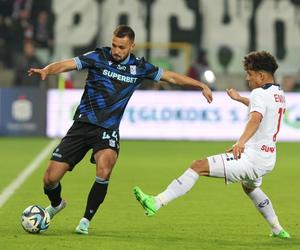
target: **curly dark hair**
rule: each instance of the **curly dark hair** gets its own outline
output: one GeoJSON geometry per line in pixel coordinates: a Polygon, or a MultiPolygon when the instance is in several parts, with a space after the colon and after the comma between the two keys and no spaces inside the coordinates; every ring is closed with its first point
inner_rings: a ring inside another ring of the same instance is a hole
{"type": "Polygon", "coordinates": [[[252,52],[246,55],[243,62],[245,71],[249,70],[258,71],[264,71],[269,73],[273,75],[277,69],[278,67],[276,60],[273,55],[272,56],[269,52],[263,51],[258,51],[256,52],[252,52]]]}
{"type": "Polygon", "coordinates": [[[114,30],[113,34],[117,37],[122,38],[127,36],[132,42],[135,40],[135,33],[131,27],[126,25],[120,25],[114,30]]]}

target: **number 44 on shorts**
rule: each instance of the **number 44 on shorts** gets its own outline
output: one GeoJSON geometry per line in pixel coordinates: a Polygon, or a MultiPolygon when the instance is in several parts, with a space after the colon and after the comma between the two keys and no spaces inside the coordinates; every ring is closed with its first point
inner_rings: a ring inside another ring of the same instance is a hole
{"type": "Polygon", "coordinates": [[[112,131],[112,133],[110,134],[106,132],[103,132],[102,137],[102,139],[108,139],[115,138],[113,139],[118,140],[118,137],[116,131],[112,131]]]}
{"type": "Polygon", "coordinates": [[[116,132],[117,131],[112,131],[112,133],[110,134],[106,132],[103,132],[102,137],[102,139],[108,139],[109,141],[109,145],[112,147],[116,147],[116,141],[118,141],[118,136],[116,132]]]}

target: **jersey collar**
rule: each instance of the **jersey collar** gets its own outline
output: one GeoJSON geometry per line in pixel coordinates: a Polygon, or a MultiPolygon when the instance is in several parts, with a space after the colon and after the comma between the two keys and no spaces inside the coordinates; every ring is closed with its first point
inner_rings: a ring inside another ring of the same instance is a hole
{"type": "Polygon", "coordinates": [[[267,89],[272,86],[276,86],[280,88],[280,85],[279,84],[271,83],[267,83],[262,86],[261,87],[261,88],[266,89],[267,89]]]}
{"type": "Polygon", "coordinates": [[[122,64],[127,64],[129,62],[130,58],[130,52],[129,54],[126,59],[125,59],[121,62],[119,63],[122,64]]]}

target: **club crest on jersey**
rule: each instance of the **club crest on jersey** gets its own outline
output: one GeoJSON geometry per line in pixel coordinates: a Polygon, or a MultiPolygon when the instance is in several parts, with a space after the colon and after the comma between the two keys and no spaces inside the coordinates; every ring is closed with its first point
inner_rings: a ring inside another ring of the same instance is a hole
{"type": "Polygon", "coordinates": [[[136,65],[130,65],[130,72],[132,75],[136,75],[136,65]]]}

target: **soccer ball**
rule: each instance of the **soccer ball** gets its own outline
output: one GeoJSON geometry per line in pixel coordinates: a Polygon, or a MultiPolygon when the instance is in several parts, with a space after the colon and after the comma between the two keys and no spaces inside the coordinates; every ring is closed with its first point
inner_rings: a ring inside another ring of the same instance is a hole
{"type": "Polygon", "coordinates": [[[24,210],[21,217],[21,224],[24,230],[30,233],[36,234],[42,232],[46,231],[49,226],[50,222],[50,216],[48,212],[42,207],[38,205],[31,205],[24,210]]]}

